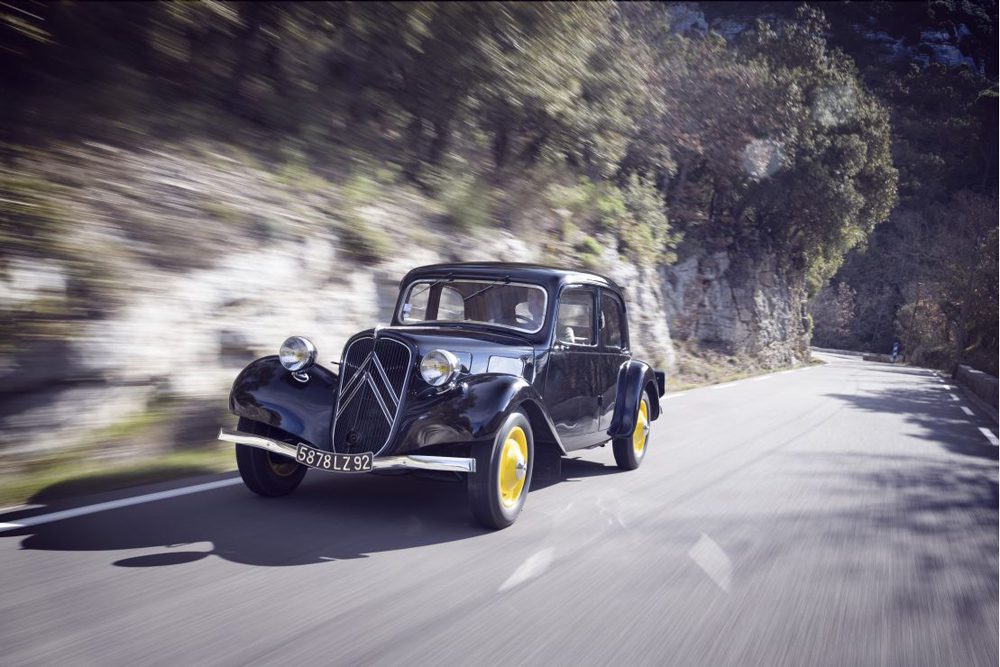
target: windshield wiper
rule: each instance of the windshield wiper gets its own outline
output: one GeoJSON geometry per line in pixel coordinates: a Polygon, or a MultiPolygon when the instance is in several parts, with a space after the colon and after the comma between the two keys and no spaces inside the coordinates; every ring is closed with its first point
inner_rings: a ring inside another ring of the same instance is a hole
{"type": "Polygon", "coordinates": [[[502,284],[509,284],[511,279],[507,276],[500,280],[494,282],[464,298],[463,300],[467,302],[474,297],[479,295],[492,288],[502,284]]]}
{"type": "Polygon", "coordinates": [[[412,303],[413,298],[425,292],[430,290],[439,285],[444,283],[448,283],[454,281],[454,277],[452,273],[449,273],[446,278],[440,279],[433,282],[427,285],[424,289],[420,291],[415,293],[411,293],[408,298],[408,301],[412,303]]]}

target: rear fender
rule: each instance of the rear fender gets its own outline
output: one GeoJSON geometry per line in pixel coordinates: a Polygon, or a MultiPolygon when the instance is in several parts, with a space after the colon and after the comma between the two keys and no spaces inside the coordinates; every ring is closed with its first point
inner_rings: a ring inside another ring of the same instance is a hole
{"type": "Polygon", "coordinates": [[[644,392],[648,394],[650,402],[650,420],[656,420],[660,414],[660,406],[659,399],[662,394],[663,383],[654,371],[645,363],[637,360],[630,360],[622,364],[619,371],[615,409],[608,435],[613,438],[630,436],[635,428],[639,404],[644,392]]]}
{"type": "Polygon", "coordinates": [[[332,451],[331,438],[331,425],[338,387],[338,375],[320,366],[313,366],[305,372],[309,379],[304,382],[298,380],[280,364],[277,356],[268,356],[254,361],[239,374],[233,384],[229,401],[230,412],[241,417],[277,428],[319,449],[332,451]]]}

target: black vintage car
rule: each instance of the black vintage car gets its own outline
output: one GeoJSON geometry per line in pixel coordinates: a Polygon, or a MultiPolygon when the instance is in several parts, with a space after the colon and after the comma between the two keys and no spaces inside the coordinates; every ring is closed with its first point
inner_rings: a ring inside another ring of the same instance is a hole
{"type": "Polygon", "coordinates": [[[403,278],[391,325],[360,332],[347,341],[337,372],[316,363],[316,348],[307,339],[292,336],[282,344],[279,355],[257,359],[240,373],[231,389],[230,410],[240,418],[236,431],[222,429],[218,438],[235,443],[238,468],[247,487],[264,497],[288,494],[299,485],[308,467],[350,474],[383,469],[449,471],[466,475],[471,512],[488,528],[509,526],[521,511],[535,470],[556,471],[562,454],[611,442],[619,468],[637,469],[646,455],[650,423],[658,417],[666,376],[632,357],[622,289],[610,280],[595,274],[524,264],[470,263],[433,265],[414,269],[403,278]]]}

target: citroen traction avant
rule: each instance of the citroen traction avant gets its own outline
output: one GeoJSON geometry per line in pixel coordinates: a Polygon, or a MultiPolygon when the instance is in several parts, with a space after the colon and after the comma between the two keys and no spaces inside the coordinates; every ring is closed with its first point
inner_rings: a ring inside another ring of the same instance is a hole
{"type": "Polygon", "coordinates": [[[624,294],[613,281],[592,273],[521,264],[471,263],[434,265],[414,269],[403,278],[391,325],[361,331],[347,340],[337,370],[318,364],[316,347],[306,338],[294,336],[284,342],[278,355],[261,358],[248,365],[235,379],[228,404],[238,419],[237,430],[222,429],[218,438],[235,443],[238,468],[247,488],[265,497],[292,493],[309,468],[346,474],[386,470],[438,471],[466,476],[470,507],[477,520],[489,528],[506,528],[519,516],[536,471],[557,472],[561,455],[611,443],[617,466],[628,471],[639,467],[646,455],[651,422],[659,417],[666,376],[632,357],[624,294]]]}

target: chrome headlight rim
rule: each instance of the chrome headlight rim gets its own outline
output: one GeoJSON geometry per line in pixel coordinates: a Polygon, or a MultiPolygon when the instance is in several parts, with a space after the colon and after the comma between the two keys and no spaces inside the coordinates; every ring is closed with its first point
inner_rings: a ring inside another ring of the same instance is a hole
{"type": "Polygon", "coordinates": [[[291,336],[284,341],[279,348],[279,361],[284,368],[293,373],[300,373],[314,365],[317,357],[317,349],[310,339],[300,336],[291,336]]]}
{"type": "Polygon", "coordinates": [[[445,386],[455,379],[461,367],[459,360],[455,354],[445,349],[434,349],[425,354],[420,361],[420,374],[425,383],[433,387],[441,387],[445,386]]]}

